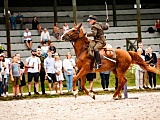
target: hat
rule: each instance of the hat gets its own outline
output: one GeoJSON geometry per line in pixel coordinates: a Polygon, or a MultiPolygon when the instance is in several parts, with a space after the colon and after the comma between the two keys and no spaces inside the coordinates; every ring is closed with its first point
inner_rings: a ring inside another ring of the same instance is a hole
{"type": "Polygon", "coordinates": [[[88,17],[87,21],[93,20],[97,20],[97,17],[93,15],[89,15],[89,19],[88,17]]]}
{"type": "Polygon", "coordinates": [[[37,50],[36,49],[32,49],[31,52],[37,52],[37,50]]]}

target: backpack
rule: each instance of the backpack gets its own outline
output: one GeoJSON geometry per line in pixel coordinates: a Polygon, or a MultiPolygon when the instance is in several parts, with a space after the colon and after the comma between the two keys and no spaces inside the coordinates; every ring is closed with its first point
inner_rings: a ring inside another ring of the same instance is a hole
{"type": "Polygon", "coordinates": [[[154,27],[149,27],[147,31],[150,33],[154,33],[156,31],[152,28],[154,27]]]}

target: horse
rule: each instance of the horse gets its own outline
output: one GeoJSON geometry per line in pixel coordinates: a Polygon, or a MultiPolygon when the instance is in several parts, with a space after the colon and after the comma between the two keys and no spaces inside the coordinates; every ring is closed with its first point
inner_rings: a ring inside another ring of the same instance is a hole
{"type": "MultiPolygon", "coordinates": [[[[114,99],[115,100],[117,95],[118,95],[118,99],[121,99],[122,97],[121,92],[122,88],[127,81],[127,78],[125,78],[125,74],[132,63],[133,64],[137,64],[143,69],[150,72],[159,73],[158,69],[151,67],[148,66],[148,65],[136,52],[132,51],[127,51],[120,49],[116,49],[112,51],[115,51],[115,57],[113,58],[110,56],[114,56],[109,54],[107,48],[102,48],[100,52],[102,66],[98,69],[95,69],[94,67],[94,63],[95,59],[89,57],[88,54],[88,49],[87,51],[88,46],[91,41],[90,39],[86,37],[85,32],[82,26],[82,23],[76,26],[75,26],[62,36],[62,40],[66,41],[71,42],[74,48],[76,57],[76,65],[79,71],[77,75],[73,78],[73,92],[76,98],[78,92],[76,88],[76,82],[80,77],[81,81],[81,85],[82,89],[86,92],[86,94],[91,96],[94,100],[95,99],[95,95],[87,90],[85,86],[86,76],[87,73],[94,72],[100,72],[104,71],[111,70],[114,75],[118,78],[118,87],[114,94],[112,99],[114,99]],[[115,63],[113,60],[113,59],[116,61],[115,63]],[[110,59],[105,59],[108,58],[110,59]]],[[[109,52],[112,53],[114,52],[109,52]]]]}

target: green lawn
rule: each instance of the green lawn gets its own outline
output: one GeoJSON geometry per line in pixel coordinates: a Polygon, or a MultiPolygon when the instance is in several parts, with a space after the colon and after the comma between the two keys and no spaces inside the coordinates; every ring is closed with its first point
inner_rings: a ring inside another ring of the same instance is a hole
{"type": "MultiPolygon", "coordinates": [[[[127,86],[135,86],[135,78],[134,74],[130,71],[129,70],[126,74],[126,78],[128,79],[127,86]]],[[[101,79],[99,75],[99,73],[97,73],[97,76],[95,80],[94,78],[93,89],[96,88],[101,88],[101,79]]],[[[115,87],[115,77],[111,72],[110,76],[110,80],[108,81],[110,81],[109,86],[109,88],[115,87]]],[[[157,85],[160,85],[160,75],[157,75],[157,85]]],[[[45,84],[45,90],[48,91],[49,90],[48,87],[48,83],[46,79],[45,84]]],[[[66,81],[64,81],[63,84],[64,87],[63,88],[65,91],[67,89],[66,85],[66,81]]],[[[10,82],[9,83],[9,93],[12,93],[12,90],[10,82]]],[[[24,92],[28,92],[27,88],[27,84],[25,87],[24,85],[24,92]]],[[[89,88],[89,84],[90,83],[86,82],[86,87],[89,88]]],[[[32,83],[32,92],[33,90],[33,81],[32,83]]],[[[27,75],[26,77],[26,82],[27,80],[27,75]]],[[[38,90],[40,91],[41,89],[38,90]]],[[[40,88],[40,84],[39,87],[40,88]]]]}

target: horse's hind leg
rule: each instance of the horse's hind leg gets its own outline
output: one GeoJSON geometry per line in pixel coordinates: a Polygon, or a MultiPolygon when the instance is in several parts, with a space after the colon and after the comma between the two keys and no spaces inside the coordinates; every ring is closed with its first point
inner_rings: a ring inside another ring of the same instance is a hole
{"type": "Polygon", "coordinates": [[[113,73],[117,75],[118,81],[118,87],[113,96],[113,99],[115,99],[118,94],[118,98],[121,99],[122,95],[121,96],[121,91],[124,85],[127,81],[128,80],[124,77],[125,73],[126,72],[122,73],[121,71],[116,72],[114,71],[112,71],[113,73]],[[117,73],[118,74],[116,74],[116,73],[117,73]]]}

